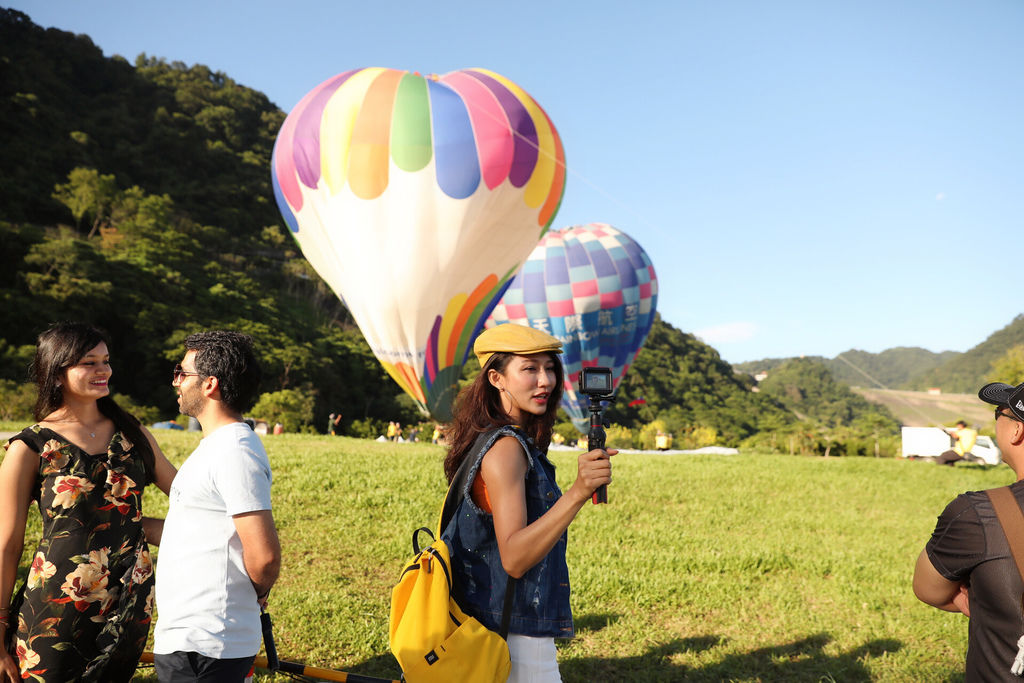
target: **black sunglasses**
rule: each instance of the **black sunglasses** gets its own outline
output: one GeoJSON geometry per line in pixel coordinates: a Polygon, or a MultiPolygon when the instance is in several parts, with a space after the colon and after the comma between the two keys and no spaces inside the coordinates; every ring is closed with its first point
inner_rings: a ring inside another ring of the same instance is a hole
{"type": "Polygon", "coordinates": [[[1015,415],[1011,413],[1004,413],[1002,407],[997,407],[995,410],[995,420],[997,421],[999,417],[1005,417],[1019,422],[1023,421],[1015,415]]]}

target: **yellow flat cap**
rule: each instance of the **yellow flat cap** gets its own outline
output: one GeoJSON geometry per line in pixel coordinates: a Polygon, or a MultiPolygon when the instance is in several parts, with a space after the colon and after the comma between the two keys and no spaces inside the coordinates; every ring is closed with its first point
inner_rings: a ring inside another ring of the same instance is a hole
{"type": "Polygon", "coordinates": [[[525,355],[546,352],[553,352],[560,353],[562,349],[562,343],[556,338],[542,331],[530,327],[512,323],[505,323],[485,330],[476,339],[474,345],[474,352],[483,367],[491,356],[497,352],[504,352],[525,355]]]}

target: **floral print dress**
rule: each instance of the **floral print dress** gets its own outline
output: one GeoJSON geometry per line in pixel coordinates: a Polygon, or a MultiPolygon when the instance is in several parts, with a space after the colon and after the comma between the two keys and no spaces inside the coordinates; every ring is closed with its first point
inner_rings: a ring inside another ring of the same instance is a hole
{"type": "Polygon", "coordinates": [[[33,496],[38,500],[44,530],[27,578],[17,623],[16,654],[23,679],[48,682],[85,681],[130,681],[145,644],[151,620],[155,581],[150,554],[142,532],[142,491],[150,480],[142,460],[126,437],[115,431],[106,453],[91,455],[52,430],[34,424],[9,440],[22,440],[41,457],[33,496]]]}

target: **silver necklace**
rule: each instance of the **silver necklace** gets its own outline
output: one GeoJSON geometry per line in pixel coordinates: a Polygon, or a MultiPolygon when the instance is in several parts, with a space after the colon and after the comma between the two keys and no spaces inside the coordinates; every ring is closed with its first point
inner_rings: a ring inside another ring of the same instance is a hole
{"type": "MultiPolygon", "coordinates": [[[[67,423],[73,424],[73,423],[77,422],[83,426],[83,428],[87,428],[84,423],[79,420],[64,419],[66,420],[58,420],[58,422],[67,423]]],[[[95,438],[96,434],[95,431],[90,431],[89,434],[90,438],[95,438]]]]}

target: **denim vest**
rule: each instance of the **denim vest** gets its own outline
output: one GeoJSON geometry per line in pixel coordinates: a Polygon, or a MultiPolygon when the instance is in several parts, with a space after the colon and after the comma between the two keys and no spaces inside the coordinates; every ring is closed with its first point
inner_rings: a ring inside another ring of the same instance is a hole
{"type": "MultiPolygon", "coordinates": [[[[491,630],[499,632],[508,577],[501,563],[492,515],[480,509],[472,500],[471,488],[484,456],[499,437],[513,436],[522,444],[528,463],[526,482],[527,524],[532,523],[550,509],[561,494],[555,478],[555,467],[522,431],[507,425],[482,434],[466,457],[473,459],[464,487],[464,498],[443,533],[451,548],[454,597],[465,612],[475,617],[491,630]]],[[[517,581],[512,604],[509,633],[539,637],[572,637],[574,633],[569,597],[570,592],[566,559],[567,532],[563,534],[549,553],[517,581]]]]}

